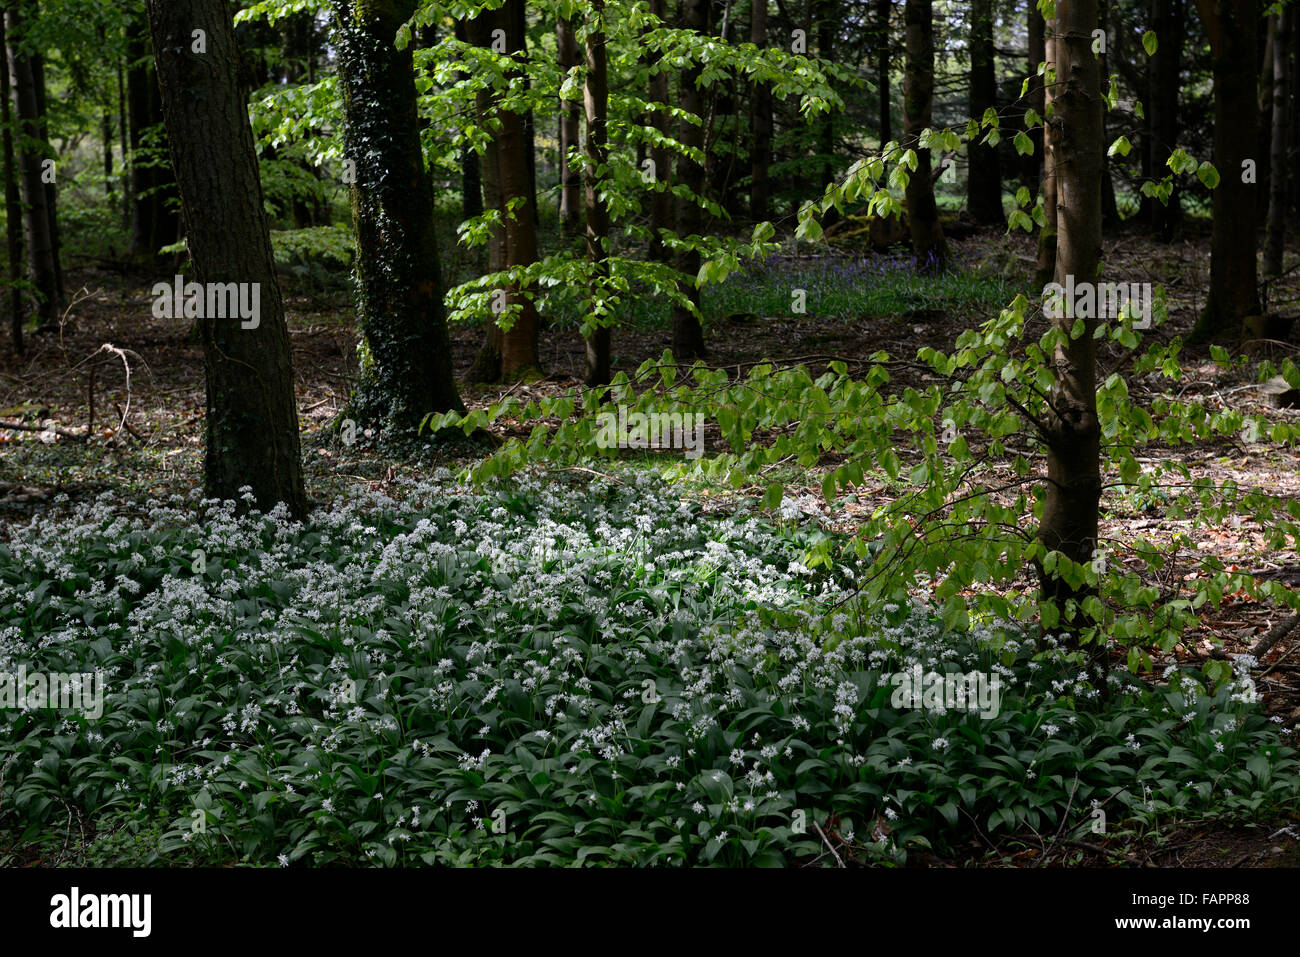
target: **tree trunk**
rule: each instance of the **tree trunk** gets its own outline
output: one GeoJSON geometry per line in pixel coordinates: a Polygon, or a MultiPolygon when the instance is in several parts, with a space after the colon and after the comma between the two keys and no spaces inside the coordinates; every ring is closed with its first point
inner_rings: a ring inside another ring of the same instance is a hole
{"type": "Polygon", "coordinates": [[[38,331],[56,329],[60,320],[62,305],[58,290],[59,274],[55,261],[56,251],[50,228],[49,196],[44,179],[46,155],[43,145],[36,81],[31,56],[26,49],[23,16],[17,5],[11,4],[5,11],[12,104],[19,137],[16,143],[20,192],[24,208],[22,217],[29,276],[37,297],[38,331]]]}
{"type": "MultiPolygon", "coordinates": [[[[1153,28],[1160,40],[1150,70],[1154,80],[1153,88],[1149,98],[1148,116],[1151,126],[1149,175],[1156,179],[1162,178],[1168,170],[1167,160],[1176,147],[1179,134],[1179,98],[1182,52],[1186,29],[1184,0],[1154,0],[1153,28]]],[[[1150,222],[1153,231],[1163,242],[1170,243],[1181,233],[1182,219],[1180,191],[1176,186],[1167,203],[1149,200],[1150,222]]]]}
{"type": "MultiPolygon", "coordinates": [[[[1026,94],[1027,105],[1042,118],[1045,108],[1043,77],[1037,73],[1039,65],[1046,61],[1045,26],[1043,18],[1037,6],[1037,0],[1027,0],[1028,8],[1027,36],[1028,40],[1028,54],[1027,73],[1029,84],[1026,94]]],[[[1021,182],[1029,189],[1031,196],[1037,196],[1040,186],[1043,155],[1043,126],[1036,126],[1026,132],[1033,144],[1033,152],[1021,158],[1021,182]]]]}
{"type": "Polygon", "coordinates": [[[153,154],[146,142],[146,132],[162,123],[162,108],[153,63],[149,57],[148,25],[142,20],[128,23],[128,66],[126,80],[129,152],[126,162],[129,168],[130,237],[129,258],[148,267],[159,264],[161,247],[175,243],[178,238],[179,218],[169,200],[175,197],[175,179],[169,167],[153,154]]]}
{"type": "MultiPolygon", "coordinates": [[[[751,84],[751,109],[750,114],[751,132],[750,155],[751,165],[750,215],[756,222],[770,219],[770,167],[772,158],[773,108],[770,85],[761,83],[751,84]]],[[[750,42],[760,49],[767,47],[767,0],[753,0],[750,21],[750,42]]]]}
{"type": "MultiPolygon", "coordinates": [[[[818,55],[821,59],[832,61],[838,59],[838,52],[834,48],[840,5],[833,0],[817,0],[816,7],[818,14],[818,55]]],[[[824,191],[835,180],[835,158],[837,150],[835,116],[829,112],[817,120],[820,145],[819,150],[823,158],[820,185],[824,191]]],[[[839,220],[839,212],[832,207],[822,214],[822,226],[830,226],[839,220]]]]}
{"type": "MultiPolygon", "coordinates": [[[[600,196],[602,171],[608,163],[607,136],[608,86],[604,24],[605,0],[592,0],[591,7],[594,28],[588,33],[585,46],[586,78],[584,89],[585,116],[587,125],[585,151],[586,254],[593,269],[593,293],[608,275],[607,250],[610,226],[609,212],[600,196]]],[[[602,324],[586,338],[586,385],[591,386],[608,385],[611,375],[610,360],[611,328],[602,324]]]]}
{"type": "Polygon", "coordinates": [[[426,414],[463,409],[453,377],[434,218],[433,195],[422,152],[411,49],[398,50],[393,41],[398,29],[414,12],[417,0],[341,0],[337,7],[337,28],[334,36],[343,104],[345,156],[356,166],[351,205],[357,244],[359,322],[368,354],[351,410],[357,420],[399,437],[414,436],[426,414]]]}
{"type": "MultiPolygon", "coordinates": [[[[19,355],[25,354],[23,330],[27,312],[25,298],[21,289],[23,245],[22,240],[22,206],[18,183],[17,166],[13,138],[10,71],[6,68],[0,71],[0,118],[3,122],[2,143],[4,173],[7,238],[7,276],[9,287],[10,328],[14,352],[19,355]]],[[[0,14],[0,51],[7,51],[7,35],[3,16],[0,14]]]]}
{"type": "MultiPolygon", "coordinates": [[[[503,332],[492,316],[488,316],[483,343],[474,361],[470,374],[471,382],[494,383],[501,381],[501,355],[503,332]]],[[[489,140],[479,162],[479,168],[484,208],[494,210],[502,208],[498,136],[493,135],[489,140]]],[[[485,11],[476,19],[463,21],[467,42],[480,47],[490,47],[492,30],[496,28],[496,14],[485,11]]],[[[506,262],[505,231],[503,225],[494,225],[490,231],[488,245],[488,272],[493,273],[503,270],[506,262]]],[[[476,94],[477,123],[485,128],[498,111],[499,94],[490,88],[476,94]]]]}
{"type": "Polygon", "coordinates": [[[1213,193],[1210,287],[1204,309],[1190,338],[1194,342],[1238,336],[1244,317],[1260,314],[1257,285],[1256,175],[1248,171],[1258,164],[1257,146],[1256,53],[1258,5],[1254,0],[1195,0],[1211,44],[1214,81],[1214,164],[1221,178],[1213,193]]]}
{"type": "MultiPolygon", "coordinates": [[[[576,236],[579,230],[582,213],[582,175],[569,164],[569,153],[579,146],[580,120],[580,109],[576,101],[562,101],[560,105],[560,217],[566,236],[576,236]]],[[[557,38],[559,65],[562,72],[566,73],[580,63],[578,46],[572,21],[561,16],[557,21],[557,38]]]]}
{"type": "Polygon", "coordinates": [[[238,499],[242,486],[251,486],[254,505],[265,511],[283,502],[294,517],[304,517],[306,509],[288,333],[273,258],[247,104],[240,91],[235,66],[238,59],[230,6],[223,0],[148,0],[148,10],[173,167],[179,186],[195,281],[201,284],[240,283],[258,295],[254,327],[239,318],[200,317],[206,378],[205,486],[208,497],[238,499]],[[203,30],[207,52],[193,52],[193,31],[203,30]]]}
{"type": "Polygon", "coordinates": [[[890,86],[890,20],[892,9],[892,0],[876,0],[876,15],[875,32],[877,47],[876,80],[878,88],[877,95],[878,124],[881,148],[893,139],[892,132],[892,116],[890,86]]]}
{"type": "Polygon", "coordinates": [[[1272,110],[1272,139],[1270,153],[1270,168],[1271,172],[1264,267],[1265,275],[1274,277],[1281,276],[1283,263],[1287,189],[1289,178],[1289,169],[1286,161],[1289,78],[1288,56],[1289,52],[1288,35],[1290,15],[1285,8],[1276,17],[1276,33],[1273,54],[1274,88],[1272,110]]]}
{"type": "MultiPolygon", "coordinates": [[[[650,223],[652,235],[649,252],[650,258],[656,261],[668,262],[671,256],[662,239],[661,231],[673,231],[673,195],[667,190],[672,170],[672,153],[667,147],[653,146],[648,152],[656,188],[650,198],[650,223]]],[[[667,104],[669,93],[668,73],[659,67],[663,56],[656,50],[647,57],[647,65],[650,72],[648,95],[651,102],[667,104]]],[[[664,110],[653,110],[650,116],[650,125],[664,138],[670,133],[670,118],[664,110]]],[[[665,0],[650,0],[650,13],[662,21],[667,17],[665,0]]]]}
{"type": "MultiPolygon", "coordinates": [[[[1097,0],[1057,0],[1054,29],[1057,76],[1054,116],[1048,135],[1055,153],[1058,184],[1057,283],[1096,281],[1101,249],[1101,191],[1104,149],[1102,103],[1097,59],[1092,52],[1092,32],[1098,25],[1097,0]]],[[[1037,538],[1049,550],[1059,551],[1077,564],[1088,564],[1095,556],[1101,488],[1099,422],[1096,409],[1096,318],[1084,318],[1084,333],[1077,338],[1068,338],[1076,319],[1067,308],[1063,316],[1052,321],[1068,335],[1067,342],[1055,350],[1055,382],[1046,421],[1048,472],[1043,516],[1037,538]]],[[[1077,631],[1064,618],[1068,602],[1080,602],[1090,589],[1072,587],[1056,575],[1039,568],[1043,598],[1055,601],[1068,634],[1077,631]]],[[[1103,645],[1090,654],[1095,665],[1105,666],[1103,645]]]]}
{"type": "MultiPolygon", "coordinates": [[[[988,109],[997,107],[997,94],[994,37],[994,0],[973,0],[971,7],[970,38],[969,115],[979,123],[988,109]]],[[[986,134],[982,133],[969,143],[968,210],[980,225],[1005,227],[998,148],[978,141],[986,134]]]]}
{"type": "MultiPolygon", "coordinates": [[[[492,271],[529,265],[537,261],[536,213],[524,116],[503,108],[501,91],[491,90],[479,95],[480,123],[495,117],[500,124],[481,166],[485,205],[500,211],[505,220],[499,242],[499,260],[489,265],[492,271]],[[512,202],[518,204],[508,217],[507,212],[512,202]]],[[[521,379],[540,372],[538,314],[532,301],[514,286],[500,290],[506,304],[519,306],[510,330],[502,330],[491,317],[484,345],[474,364],[473,376],[479,381],[496,382],[521,379]]],[[[510,0],[497,10],[485,10],[465,24],[468,38],[476,46],[491,47],[495,30],[504,30],[507,52],[519,62],[526,47],[526,37],[520,28],[524,18],[515,8],[520,0],[510,0]]],[[[511,82],[516,82],[523,64],[511,72],[511,82]]]]}
{"type": "Polygon", "coordinates": [[[934,79],[934,50],[932,9],[929,0],[907,0],[905,7],[906,29],[906,64],[904,90],[905,146],[915,150],[918,160],[916,169],[912,171],[905,192],[914,259],[918,270],[925,272],[941,271],[947,267],[948,251],[940,223],[933,189],[931,151],[918,146],[921,132],[931,125],[934,79]]]}
{"type": "MultiPolygon", "coordinates": [[[[1102,164],[1102,218],[1103,228],[1112,228],[1120,224],[1120,219],[1109,155],[1104,150],[1102,164]]],[[[1103,47],[1102,51],[1098,54],[1099,66],[1099,92],[1104,97],[1109,88],[1110,80],[1107,47],[1103,47]]],[[[1109,0],[1099,0],[1098,8],[1099,26],[1103,31],[1103,36],[1109,38],[1108,22],[1110,5],[1109,0]]],[[[1104,144],[1110,144],[1110,139],[1107,127],[1109,110],[1103,110],[1101,139],[1104,144]]]]}
{"type": "MultiPolygon", "coordinates": [[[[706,350],[701,323],[694,313],[674,303],[673,312],[673,353],[678,362],[687,363],[705,356],[706,350]]],[[[680,107],[688,113],[702,116],[704,99],[697,85],[702,71],[697,63],[692,62],[681,72],[680,107]]],[[[702,211],[693,199],[678,196],[676,202],[676,229],[680,238],[699,233],[704,225],[702,211]]],[[[698,308],[699,290],[695,282],[701,263],[698,251],[688,250],[677,253],[676,267],[687,287],[687,293],[698,308]]],[[[708,14],[708,0],[682,0],[681,9],[682,28],[702,33],[707,32],[708,14]]],[[[684,186],[696,195],[703,191],[704,169],[686,155],[678,155],[676,185],[684,186]]],[[[682,120],[679,125],[678,140],[688,147],[702,151],[704,144],[704,130],[698,125],[682,120]]]]}
{"type": "Polygon", "coordinates": [[[1052,124],[1056,122],[1054,115],[1049,118],[1049,113],[1054,111],[1057,83],[1047,82],[1057,70],[1056,20],[1045,24],[1044,60],[1046,67],[1043,95],[1044,108],[1041,114],[1044,118],[1042,190],[1042,203],[1046,225],[1039,230],[1037,249],[1037,264],[1035,284],[1041,287],[1051,282],[1056,272],[1058,214],[1058,184],[1056,172],[1055,138],[1050,132],[1052,124]]]}

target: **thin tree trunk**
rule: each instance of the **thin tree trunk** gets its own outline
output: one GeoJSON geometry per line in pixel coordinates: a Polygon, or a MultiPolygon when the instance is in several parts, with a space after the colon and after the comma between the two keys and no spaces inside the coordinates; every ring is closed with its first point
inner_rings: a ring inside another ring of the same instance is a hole
{"type": "Polygon", "coordinates": [[[1257,144],[1256,51],[1258,6],[1255,0],[1195,0],[1211,44],[1214,81],[1214,164],[1221,178],[1213,193],[1210,286],[1205,307],[1190,337],[1192,341],[1238,337],[1244,318],[1260,314],[1257,284],[1256,178],[1243,163],[1258,164],[1257,144]]]}
{"type": "MultiPolygon", "coordinates": [[[[970,37],[969,116],[979,122],[989,108],[996,110],[997,104],[994,35],[994,0],[974,0],[971,4],[970,37]]],[[[986,135],[982,133],[969,143],[968,210],[980,225],[1004,227],[1006,223],[1002,200],[1002,187],[998,152],[995,146],[979,142],[986,135]]]]}
{"type": "MultiPolygon", "coordinates": [[[[0,118],[3,122],[2,143],[4,173],[7,238],[7,276],[9,287],[10,328],[14,352],[19,355],[25,354],[23,331],[27,311],[25,298],[21,290],[23,246],[22,239],[22,208],[19,190],[13,132],[13,117],[9,72],[7,68],[0,70],[0,118]]],[[[0,14],[0,51],[7,51],[7,35],[3,16],[0,14]]]]}
{"type": "Polygon", "coordinates": [[[58,283],[47,190],[43,178],[45,157],[41,148],[41,126],[36,86],[31,57],[25,49],[22,14],[16,5],[10,5],[5,12],[7,33],[11,94],[19,137],[16,142],[20,191],[24,207],[23,224],[30,279],[37,294],[38,331],[57,328],[61,311],[58,283]]]}
{"type": "Polygon", "coordinates": [[[1048,108],[1054,108],[1058,80],[1049,83],[1057,68],[1056,20],[1045,23],[1045,58],[1046,70],[1044,76],[1043,98],[1044,108],[1041,114],[1044,118],[1042,190],[1042,204],[1046,223],[1039,231],[1037,253],[1036,285],[1041,287],[1052,281],[1056,271],[1058,212],[1058,183],[1056,173],[1055,137],[1051,133],[1051,127],[1056,121],[1055,117],[1048,119],[1048,108]]]}
{"type": "MultiPolygon", "coordinates": [[[[481,166],[485,204],[500,211],[505,221],[499,240],[500,259],[490,265],[492,271],[533,264],[537,259],[535,200],[529,168],[529,153],[524,119],[519,113],[504,109],[500,91],[485,91],[477,99],[482,122],[495,117],[500,124],[481,166]],[[519,204],[507,215],[511,202],[519,204]]],[[[485,342],[474,364],[473,375],[478,381],[495,382],[524,378],[540,372],[538,315],[534,303],[517,288],[506,287],[492,300],[520,306],[508,332],[490,320],[485,342]]],[[[507,53],[520,62],[526,46],[526,37],[520,29],[523,19],[516,7],[520,0],[510,0],[501,8],[483,11],[465,24],[467,35],[476,46],[491,47],[495,30],[505,31],[507,53]]],[[[522,69],[522,64],[510,72],[513,83],[522,69]]]]}
{"type": "MultiPolygon", "coordinates": [[[[1109,156],[1103,151],[1102,180],[1102,218],[1103,228],[1111,228],[1118,225],[1120,221],[1113,178],[1109,156]]],[[[1098,55],[1099,65],[1099,92],[1104,96],[1109,88],[1110,80],[1107,47],[1103,47],[1098,55]]],[[[1110,4],[1109,0],[1099,0],[1098,6],[1099,26],[1108,41],[1111,32],[1108,27],[1110,4]]],[[[1109,111],[1104,110],[1102,118],[1103,126],[1100,140],[1109,145],[1110,139],[1107,127],[1109,111]]]]}
{"type": "MultiPolygon", "coordinates": [[[[1098,22],[1097,0],[1057,0],[1054,26],[1057,81],[1054,116],[1048,135],[1055,153],[1059,203],[1056,268],[1057,283],[1096,281],[1101,247],[1101,194],[1103,159],[1103,109],[1097,60],[1093,53],[1091,35],[1098,22]]],[[[1097,542],[1101,482],[1100,461],[1100,427],[1096,409],[1096,318],[1083,318],[1085,332],[1075,339],[1068,336],[1076,320],[1070,307],[1052,322],[1066,333],[1067,341],[1055,351],[1055,382],[1046,423],[1048,470],[1043,515],[1037,538],[1048,550],[1060,552],[1079,565],[1092,561],[1097,542]]],[[[1062,629],[1074,635],[1080,624],[1064,622],[1068,602],[1080,602],[1089,589],[1071,587],[1062,578],[1039,568],[1043,597],[1054,601],[1063,616],[1062,629]]],[[[1104,646],[1092,650],[1092,662],[1104,670],[1104,646]]]]}
{"type": "MultiPolygon", "coordinates": [[[[61,241],[57,207],[57,175],[41,175],[45,193],[45,205],[52,252],[51,256],[55,279],[56,298],[60,305],[67,300],[61,257],[61,241]]],[[[48,115],[44,66],[44,57],[37,52],[30,56],[37,108],[39,139],[46,144],[49,155],[45,158],[53,163],[57,158],[48,129],[48,115]]],[[[51,174],[56,170],[52,164],[51,174]]]]}
{"type": "MultiPolygon", "coordinates": [[[[652,146],[649,153],[656,188],[650,199],[650,221],[652,236],[649,251],[650,259],[667,263],[671,256],[662,239],[661,231],[673,231],[673,207],[672,194],[666,189],[672,174],[672,153],[667,147],[652,146]]],[[[663,56],[656,49],[646,58],[650,73],[648,95],[651,102],[667,104],[669,95],[669,80],[667,72],[659,67],[663,56]]],[[[653,110],[650,116],[650,125],[664,138],[670,133],[670,118],[664,110],[653,110]]],[[[665,0],[650,0],[650,13],[662,21],[667,19],[665,0]]]]}
{"type": "MultiPolygon", "coordinates": [[[[575,101],[562,101],[560,105],[560,217],[566,236],[576,236],[579,230],[582,213],[582,175],[569,165],[569,153],[579,146],[580,108],[575,101]]],[[[561,16],[557,21],[557,41],[560,70],[566,73],[580,62],[578,46],[572,21],[561,16]]]]}
{"type": "MultiPolygon", "coordinates": [[[[1028,22],[1027,26],[1028,48],[1027,73],[1029,84],[1026,95],[1028,107],[1034,110],[1041,118],[1044,114],[1045,106],[1043,77],[1037,73],[1039,65],[1046,61],[1045,26],[1043,18],[1037,6],[1037,0],[1026,0],[1028,7],[1028,22]]],[[[1021,180],[1033,196],[1038,196],[1043,158],[1043,129],[1040,124],[1027,132],[1033,144],[1033,151],[1022,159],[1021,180]]]]}
{"type": "MultiPolygon", "coordinates": [[[[673,312],[673,351],[676,361],[686,363],[706,356],[706,349],[701,323],[693,312],[674,303],[673,312]]],[[[693,62],[681,72],[680,107],[687,112],[700,117],[703,113],[704,99],[697,85],[702,72],[698,64],[693,62]]],[[[680,238],[700,233],[703,223],[702,210],[692,198],[678,197],[676,201],[676,229],[680,238]]],[[[695,249],[677,253],[676,269],[680,273],[688,295],[698,309],[700,293],[695,282],[701,263],[700,255],[695,249]]],[[[681,0],[682,27],[703,34],[708,30],[708,0],[681,0]]],[[[677,183],[696,194],[702,193],[704,182],[704,169],[686,155],[679,155],[677,162],[677,183]]],[[[701,151],[704,146],[704,130],[698,125],[682,120],[679,125],[678,140],[686,146],[701,151]]]]}
{"type": "MultiPolygon", "coordinates": [[[[586,209],[586,253],[593,270],[593,291],[608,277],[607,248],[610,226],[609,212],[600,196],[602,170],[608,163],[607,134],[608,94],[605,32],[604,27],[604,0],[591,0],[593,28],[588,32],[585,45],[586,77],[584,96],[586,127],[585,205],[586,209]]],[[[610,360],[611,328],[603,323],[586,338],[586,385],[591,386],[608,385],[611,375],[610,360]]]]}
{"type": "MultiPolygon", "coordinates": [[[[773,109],[770,85],[762,83],[751,84],[751,142],[750,147],[751,169],[750,214],[755,221],[764,221],[770,217],[770,168],[772,157],[773,109]]],[[[760,49],[767,47],[767,0],[753,0],[750,21],[750,42],[760,49]]]]}
{"type": "Polygon", "coordinates": [[[881,148],[892,140],[892,110],[890,90],[890,20],[892,9],[892,0],[876,0],[876,14],[875,33],[877,45],[877,58],[876,67],[878,124],[881,148]]]}
{"type": "Polygon", "coordinates": [[[283,502],[293,517],[304,517],[306,509],[288,333],[274,263],[246,99],[240,92],[235,68],[238,58],[230,5],[223,0],[147,0],[172,162],[180,190],[195,281],[201,284],[238,283],[257,291],[256,326],[250,327],[240,318],[200,318],[206,377],[205,491],[210,498],[239,499],[241,487],[250,486],[255,506],[266,511],[283,502]],[[203,30],[207,51],[199,54],[192,49],[194,30],[203,30]]]}
{"type": "Polygon", "coordinates": [[[948,251],[940,223],[933,188],[931,151],[918,146],[921,132],[931,125],[934,79],[934,47],[932,9],[929,0],[907,0],[905,7],[907,60],[904,87],[905,141],[907,147],[915,150],[918,160],[916,169],[911,172],[905,192],[914,259],[918,270],[925,272],[941,271],[947,267],[948,251]]]}
{"type": "MultiPolygon", "coordinates": [[[[1167,171],[1167,160],[1176,147],[1180,129],[1179,118],[1179,98],[1182,52],[1186,29],[1184,0],[1155,0],[1153,27],[1159,39],[1151,70],[1154,80],[1154,88],[1149,98],[1148,116],[1151,124],[1150,176],[1161,179],[1167,171]]],[[[1166,204],[1150,199],[1151,225],[1154,233],[1164,242],[1172,242],[1180,232],[1182,224],[1181,192],[1176,185],[1166,204]]]]}
{"type": "MultiPolygon", "coordinates": [[[[504,335],[494,316],[488,316],[483,342],[471,368],[470,381],[495,384],[501,380],[501,352],[504,335]]],[[[489,140],[479,162],[484,209],[498,210],[502,208],[502,192],[501,187],[498,137],[494,135],[489,140]]],[[[463,21],[467,42],[477,46],[488,47],[492,41],[492,31],[497,28],[497,14],[485,10],[476,19],[463,21]]],[[[505,229],[501,224],[491,227],[488,244],[488,271],[493,274],[504,269],[506,262],[505,229]]],[[[486,127],[499,110],[499,94],[491,89],[478,91],[476,98],[477,122],[480,127],[486,127]]]]}
{"type": "Polygon", "coordinates": [[[357,243],[359,322],[369,356],[350,410],[359,422],[372,423],[396,437],[415,435],[423,418],[431,413],[463,409],[453,378],[450,342],[445,318],[432,189],[423,158],[411,49],[398,50],[393,41],[399,27],[414,13],[418,0],[340,0],[335,36],[344,116],[345,155],[356,165],[351,204],[357,243]]]}
{"type": "Polygon", "coordinates": [[[127,109],[129,128],[129,154],[126,161],[130,169],[130,258],[144,265],[156,265],[160,260],[159,249],[178,240],[179,219],[167,200],[174,196],[175,180],[171,170],[154,156],[146,155],[146,132],[162,123],[162,109],[154,67],[149,58],[148,29],[144,21],[133,21],[128,27],[127,109]]]}
{"type": "Polygon", "coordinates": [[[1290,15],[1285,7],[1276,17],[1276,34],[1273,52],[1274,86],[1272,116],[1272,140],[1270,154],[1271,174],[1264,268],[1266,276],[1276,277],[1281,275],[1283,264],[1287,189],[1289,178],[1289,169],[1286,160],[1289,78],[1288,56],[1289,52],[1288,35],[1290,15]]]}

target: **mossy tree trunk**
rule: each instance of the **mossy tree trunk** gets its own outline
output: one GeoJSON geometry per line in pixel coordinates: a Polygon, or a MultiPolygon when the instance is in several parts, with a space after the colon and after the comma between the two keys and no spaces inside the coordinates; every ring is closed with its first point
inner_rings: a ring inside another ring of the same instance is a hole
{"type": "Polygon", "coordinates": [[[274,263],[246,98],[240,92],[235,66],[238,59],[230,5],[223,0],[148,0],[148,11],[172,162],[177,180],[195,282],[256,284],[261,304],[255,327],[245,329],[240,317],[220,319],[207,316],[199,321],[206,376],[205,487],[210,498],[238,499],[241,487],[250,485],[255,505],[264,510],[283,502],[294,516],[302,517],[306,510],[288,333],[274,263]],[[203,51],[196,51],[196,31],[202,31],[203,51]]]}

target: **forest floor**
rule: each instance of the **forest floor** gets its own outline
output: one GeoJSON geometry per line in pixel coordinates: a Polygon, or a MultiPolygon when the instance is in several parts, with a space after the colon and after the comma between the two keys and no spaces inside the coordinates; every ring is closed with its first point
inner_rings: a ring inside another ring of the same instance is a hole
{"type": "MultiPolygon", "coordinates": [[[[152,318],[150,287],[158,278],[87,269],[68,273],[68,291],[79,290],[60,334],[29,335],[27,355],[0,354],[0,528],[34,513],[56,494],[82,499],[107,493],[127,503],[200,485],[204,389],[200,351],[184,323],[152,318]]],[[[346,290],[316,296],[286,285],[286,299],[310,497],[321,503],[358,484],[379,488],[429,467],[388,459],[361,441],[349,448],[336,441],[331,428],[343,406],[356,370],[352,307],[346,290]]],[[[709,330],[710,364],[740,372],[761,361],[822,365],[834,357],[860,367],[877,349],[910,359],[922,345],[948,350],[962,331],[990,317],[923,303],[903,312],[830,318],[813,315],[742,315],[717,317],[709,330]]],[[[1177,826],[1158,834],[1112,835],[1094,842],[1027,842],[1011,853],[974,844],[961,860],[915,857],[917,863],[944,866],[955,864],[1186,866],[1300,866],[1300,813],[1291,820],[1260,821],[1255,827],[1224,829],[1208,822],[1177,826]]],[[[1192,560],[1209,552],[1227,565],[1300,586],[1300,556],[1268,552],[1263,529],[1247,519],[1226,527],[1203,527],[1141,511],[1117,499],[1104,503],[1102,536],[1119,561],[1138,534],[1154,538],[1185,532],[1195,546],[1156,583],[1170,596],[1194,573],[1192,560]]],[[[1106,276],[1166,286],[1170,323],[1148,335],[1186,335],[1203,301],[1208,282],[1208,237],[1200,234],[1168,246],[1122,231],[1105,241],[1106,276]]],[[[1160,456],[1180,456],[1194,473],[1289,495],[1300,494],[1300,453],[1274,445],[1225,442],[1159,450],[1160,456]]],[[[1169,664],[1244,653],[1287,612],[1232,596],[1179,643],[1172,658],[1156,656],[1155,674],[1169,664]]],[[[1252,370],[1221,371],[1205,349],[1186,349],[1182,397],[1197,396],[1213,409],[1233,404],[1247,413],[1281,417],[1300,413],[1270,408],[1257,391],[1252,370]]],[[[528,399],[579,385],[584,347],[575,332],[543,335],[542,359],[549,378],[507,387],[464,385],[461,392],[469,407],[484,407],[508,393],[528,399]]],[[[1295,728],[1300,721],[1300,637],[1295,633],[1267,653],[1259,683],[1266,713],[1295,728]]],[[[985,233],[955,244],[965,269],[1029,285],[1033,252],[1030,239],[985,233]]],[[[628,371],[667,348],[667,330],[642,328],[615,331],[615,369],[628,371]]],[[[857,504],[832,513],[820,495],[820,476],[814,472],[786,492],[846,530],[853,526],[854,510],[874,508],[881,501],[862,489],[857,504]]],[[[456,372],[463,382],[482,336],[482,328],[453,329],[456,372]]],[[[1300,312],[1300,281],[1294,270],[1271,294],[1277,312],[1300,312]]],[[[1300,352],[1300,344],[1270,341],[1255,344],[1257,354],[1277,360],[1300,352]]],[[[872,252],[824,252],[825,265],[869,257],[872,252]]],[[[896,376],[890,389],[906,384],[896,376]]]]}

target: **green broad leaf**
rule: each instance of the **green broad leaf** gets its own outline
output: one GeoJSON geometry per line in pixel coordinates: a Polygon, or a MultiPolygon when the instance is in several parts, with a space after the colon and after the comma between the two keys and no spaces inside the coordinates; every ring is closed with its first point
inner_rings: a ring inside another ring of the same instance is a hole
{"type": "Polygon", "coordinates": [[[1017,152],[1021,155],[1031,155],[1034,151],[1033,141],[1024,131],[1020,131],[1015,136],[1013,142],[1017,152]]]}
{"type": "Polygon", "coordinates": [[[769,509],[774,509],[778,507],[783,499],[784,491],[783,483],[775,482],[769,485],[765,492],[762,502],[763,507],[769,509]]]}
{"type": "Polygon", "coordinates": [[[1201,163],[1196,172],[1198,177],[1205,186],[1210,189],[1214,189],[1220,183],[1220,176],[1215,167],[1209,162],[1201,163]]]}
{"type": "Polygon", "coordinates": [[[1154,31],[1147,31],[1143,34],[1142,41],[1142,45],[1148,56],[1154,56],[1158,48],[1158,41],[1157,36],[1154,31]]]}
{"type": "Polygon", "coordinates": [[[1129,155],[1131,148],[1131,144],[1127,137],[1120,135],[1114,142],[1108,150],[1108,156],[1113,156],[1117,154],[1124,156],[1129,155]]]}

